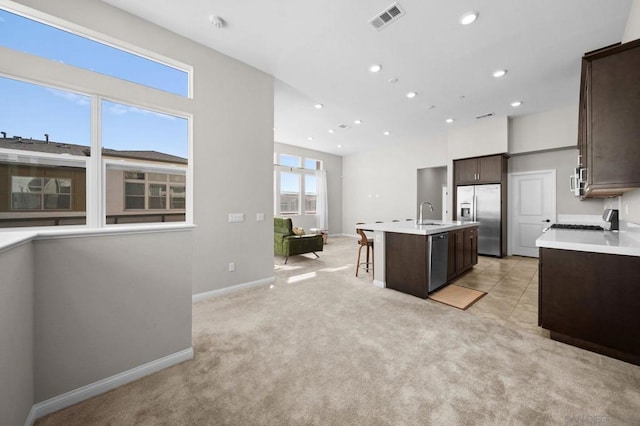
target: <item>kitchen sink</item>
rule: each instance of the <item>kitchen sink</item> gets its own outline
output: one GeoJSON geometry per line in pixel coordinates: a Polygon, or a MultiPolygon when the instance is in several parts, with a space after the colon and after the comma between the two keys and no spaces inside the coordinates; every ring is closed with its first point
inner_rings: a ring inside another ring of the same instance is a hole
{"type": "Polygon", "coordinates": [[[428,226],[446,226],[447,224],[438,223],[428,222],[422,222],[424,223],[419,223],[419,225],[428,226]]]}

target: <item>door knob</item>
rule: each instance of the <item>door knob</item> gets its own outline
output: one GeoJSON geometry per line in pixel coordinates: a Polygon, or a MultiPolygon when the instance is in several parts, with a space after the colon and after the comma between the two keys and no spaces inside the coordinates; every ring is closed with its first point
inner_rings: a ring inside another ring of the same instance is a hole
{"type": "Polygon", "coordinates": [[[548,219],[544,220],[541,221],[544,222],[548,223],[551,221],[548,219]]]}

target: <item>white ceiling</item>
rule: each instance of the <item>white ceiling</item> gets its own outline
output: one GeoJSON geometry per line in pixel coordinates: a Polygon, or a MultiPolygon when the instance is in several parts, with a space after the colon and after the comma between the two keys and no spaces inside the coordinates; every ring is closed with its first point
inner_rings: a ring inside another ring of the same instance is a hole
{"type": "Polygon", "coordinates": [[[461,1],[399,0],[406,14],[378,32],[367,21],[392,4],[393,0],[337,0],[331,1],[269,0],[152,0],[148,1],[104,0],[104,1],[253,66],[276,77],[275,96],[275,141],[341,155],[345,155],[400,141],[422,141],[451,127],[469,125],[479,115],[487,113],[511,116],[534,113],[578,102],[580,57],[583,53],[620,41],[633,0],[465,0],[461,1]],[[458,24],[461,14],[471,10],[479,12],[479,19],[469,27],[458,24]],[[216,29],[209,19],[211,15],[220,16],[225,22],[223,29],[216,29]],[[507,75],[499,80],[491,76],[498,67],[508,69],[507,75]],[[382,64],[383,70],[375,75],[367,69],[374,63],[382,64]],[[405,97],[410,90],[419,93],[413,100],[405,97]],[[509,105],[514,100],[524,101],[517,109],[509,105]],[[451,125],[444,122],[449,116],[456,120],[451,125]],[[392,84],[387,81],[395,76],[399,82],[392,84]],[[319,110],[314,108],[315,102],[325,106],[319,110]],[[338,128],[342,123],[351,127],[345,130],[338,128]],[[355,119],[363,120],[361,125],[354,124],[355,119]]]}

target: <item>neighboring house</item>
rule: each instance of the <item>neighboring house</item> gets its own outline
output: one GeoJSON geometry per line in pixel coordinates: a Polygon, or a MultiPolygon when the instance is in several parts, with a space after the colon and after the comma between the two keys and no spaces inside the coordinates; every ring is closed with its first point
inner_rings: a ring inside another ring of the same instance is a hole
{"type": "MultiPolygon", "coordinates": [[[[106,174],[106,223],[163,222],[185,220],[186,178],[184,173],[151,172],[140,165],[147,165],[155,167],[170,165],[186,171],[187,159],[155,151],[127,151],[103,149],[103,159],[118,161],[118,167],[108,167],[106,174]],[[131,167],[127,168],[127,162],[131,162],[131,167]]],[[[86,204],[86,173],[84,168],[13,163],[0,163],[0,227],[64,225],[84,224],[86,204]]],[[[11,149],[43,153],[86,157],[90,156],[90,147],[86,146],[43,140],[26,139],[16,136],[0,138],[0,149],[11,149]]]]}

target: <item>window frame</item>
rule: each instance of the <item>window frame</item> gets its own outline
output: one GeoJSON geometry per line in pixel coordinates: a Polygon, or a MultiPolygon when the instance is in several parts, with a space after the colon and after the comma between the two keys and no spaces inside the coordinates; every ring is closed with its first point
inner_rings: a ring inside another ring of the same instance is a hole
{"type": "Polygon", "coordinates": [[[2,9],[113,47],[184,71],[188,73],[189,97],[179,95],[50,60],[42,57],[1,47],[7,59],[0,64],[0,76],[49,88],[88,96],[91,101],[91,136],[90,141],[91,157],[83,157],[42,153],[0,148],[0,160],[14,163],[70,166],[86,168],[86,223],[82,225],[72,225],[1,228],[0,232],[15,230],[59,231],[72,233],[82,230],[96,231],[121,227],[129,229],[186,226],[193,227],[193,67],[131,44],[46,14],[23,5],[13,4],[2,4],[2,9]],[[187,164],[185,168],[185,222],[162,223],[152,222],[121,225],[106,224],[106,177],[102,154],[102,144],[100,128],[102,100],[129,105],[187,119],[187,164]],[[93,78],[87,79],[88,74],[93,78]]]}
{"type": "MultiPolygon", "coordinates": [[[[278,164],[274,164],[274,215],[290,217],[295,216],[317,216],[317,190],[316,193],[316,209],[313,213],[306,210],[306,175],[311,175],[315,176],[317,171],[322,170],[323,162],[319,160],[307,158],[316,162],[322,168],[318,169],[307,169],[303,167],[297,167],[285,166],[278,164]],[[283,213],[281,207],[280,202],[281,190],[280,192],[281,174],[282,172],[298,174],[300,182],[300,191],[298,199],[298,203],[299,209],[297,213],[283,213]]],[[[279,153],[277,157],[279,161],[281,154],[298,157],[302,160],[300,164],[304,165],[306,157],[283,153],[279,153]]]]}
{"type": "MultiPolygon", "coordinates": [[[[184,72],[187,74],[187,95],[185,96],[166,91],[139,83],[134,82],[114,76],[96,72],[95,73],[120,80],[120,81],[158,91],[183,98],[193,99],[193,66],[187,64],[133,44],[82,26],[45,13],[41,11],[18,3],[13,2],[9,4],[1,4],[0,8],[8,12],[39,23],[107,46],[184,72]]],[[[50,62],[58,62],[38,55],[26,54],[30,56],[34,56],[50,62]]],[[[73,67],[90,72],[94,71],[79,67],[73,67]]],[[[11,48],[2,46],[7,49],[12,50],[11,48]]]]}

